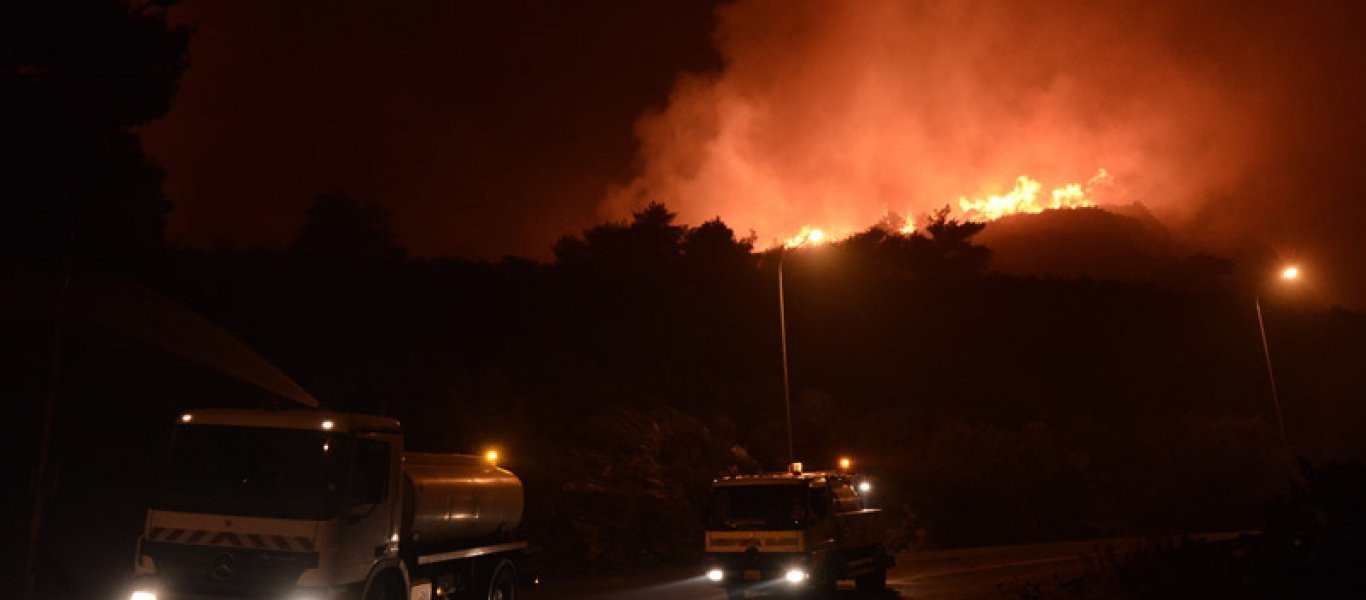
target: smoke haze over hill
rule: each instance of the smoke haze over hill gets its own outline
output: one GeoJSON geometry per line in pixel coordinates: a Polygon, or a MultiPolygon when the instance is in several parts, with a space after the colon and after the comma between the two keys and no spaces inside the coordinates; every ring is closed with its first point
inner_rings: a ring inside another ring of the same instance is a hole
{"type": "Polygon", "coordinates": [[[1347,225],[1324,218],[1338,211],[1358,226],[1364,221],[1353,176],[1363,155],[1361,104],[1363,100],[1361,11],[1352,6],[1282,2],[1205,2],[1193,4],[1134,2],[787,2],[749,0],[722,7],[715,42],[725,64],[720,72],[688,75],[679,79],[666,109],[643,117],[637,126],[641,144],[639,175],[609,195],[603,211],[615,218],[649,200],[664,200],[692,222],[718,215],[741,231],[753,228],[762,246],[811,225],[847,232],[864,228],[885,211],[917,216],[961,197],[1005,192],[1024,173],[1051,187],[1086,180],[1103,167],[1113,180],[1095,195],[1102,204],[1143,203],[1177,232],[1216,252],[1252,243],[1272,247],[1287,258],[1341,265],[1361,247],[1347,225]]]}

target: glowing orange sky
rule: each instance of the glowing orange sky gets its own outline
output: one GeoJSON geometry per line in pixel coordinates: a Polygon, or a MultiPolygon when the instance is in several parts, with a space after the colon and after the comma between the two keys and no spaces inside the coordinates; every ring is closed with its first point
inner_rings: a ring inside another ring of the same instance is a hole
{"type": "MultiPolygon", "coordinates": [[[[1114,177],[1101,202],[1125,203],[1140,200],[1162,213],[1181,215],[1180,208],[1233,192],[1251,173],[1268,166],[1268,153],[1254,150],[1269,118],[1283,101],[1282,72],[1267,69],[1260,51],[1233,52],[1210,30],[1210,39],[1182,39],[1195,23],[1228,22],[1240,8],[1150,11],[1144,4],[1112,3],[1088,11],[1071,2],[907,2],[888,0],[816,3],[748,0],[723,8],[716,42],[726,65],[720,73],[684,76],[676,85],[667,108],[639,121],[642,167],[635,179],[609,192],[603,213],[614,218],[650,199],[663,199],[690,223],[719,215],[738,230],[754,229],[762,246],[811,225],[844,232],[867,228],[886,210],[914,217],[967,196],[1007,193],[1021,174],[1041,181],[1045,190],[1088,179],[1103,167],[1114,177]]],[[[1261,35],[1254,20],[1238,33],[1261,35]]]]}

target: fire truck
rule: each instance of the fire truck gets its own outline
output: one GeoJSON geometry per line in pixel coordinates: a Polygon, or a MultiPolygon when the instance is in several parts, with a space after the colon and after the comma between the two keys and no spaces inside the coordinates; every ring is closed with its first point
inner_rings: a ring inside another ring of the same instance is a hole
{"type": "Polygon", "coordinates": [[[868,484],[848,470],[848,460],[841,460],[841,470],[803,472],[801,463],[793,463],[787,472],[724,477],[713,482],[708,503],[705,537],[706,578],[725,587],[730,598],[743,598],[747,591],[807,591],[819,594],[833,592],[839,580],[852,579],[860,591],[876,591],[885,588],[887,571],[895,562],[885,547],[881,510],[865,507],[861,494],[869,491],[868,484]]]}
{"type": "Polygon", "coordinates": [[[496,457],[406,452],[400,422],[384,417],[315,411],[197,410],[181,414],[173,434],[165,472],[138,542],[130,600],[268,599],[273,600],[425,600],[455,598],[511,600],[530,579],[523,566],[529,545],[516,534],[524,504],[520,479],[495,464],[496,457]]]}

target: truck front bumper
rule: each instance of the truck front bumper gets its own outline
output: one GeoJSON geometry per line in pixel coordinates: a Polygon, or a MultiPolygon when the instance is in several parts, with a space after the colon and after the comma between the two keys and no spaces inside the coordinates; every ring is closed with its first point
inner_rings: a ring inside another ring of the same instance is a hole
{"type": "Polygon", "coordinates": [[[712,582],[728,586],[771,585],[798,587],[809,585],[813,580],[822,578],[825,574],[817,571],[809,555],[804,553],[746,553],[720,553],[709,555],[705,572],[706,577],[712,582]]]}
{"type": "Polygon", "coordinates": [[[253,589],[249,588],[227,589],[205,589],[192,586],[182,586],[154,577],[139,577],[134,582],[124,599],[131,600],[348,600],[357,596],[357,591],[351,587],[332,588],[312,587],[292,587],[285,589],[253,589]]]}

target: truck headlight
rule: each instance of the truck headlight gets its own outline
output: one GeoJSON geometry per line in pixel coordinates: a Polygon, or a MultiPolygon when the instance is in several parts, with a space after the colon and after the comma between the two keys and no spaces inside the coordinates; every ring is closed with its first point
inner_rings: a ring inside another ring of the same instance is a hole
{"type": "Polygon", "coordinates": [[[156,592],[148,590],[135,590],[130,595],[129,600],[157,600],[157,596],[156,592]]]}
{"type": "Polygon", "coordinates": [[[797,584],[805,581],[808,577],[807,571],[797,568],[788,569],[785,575],[785,579],[790,583],[797,584]]]}
{"type": "Polygon", "coordinates": [[[722,569],[717,568],[713,568],[708,570],[706,574],[707,579],[713,582],[721,582],[724,578],[724,573],[722,569]]]}

